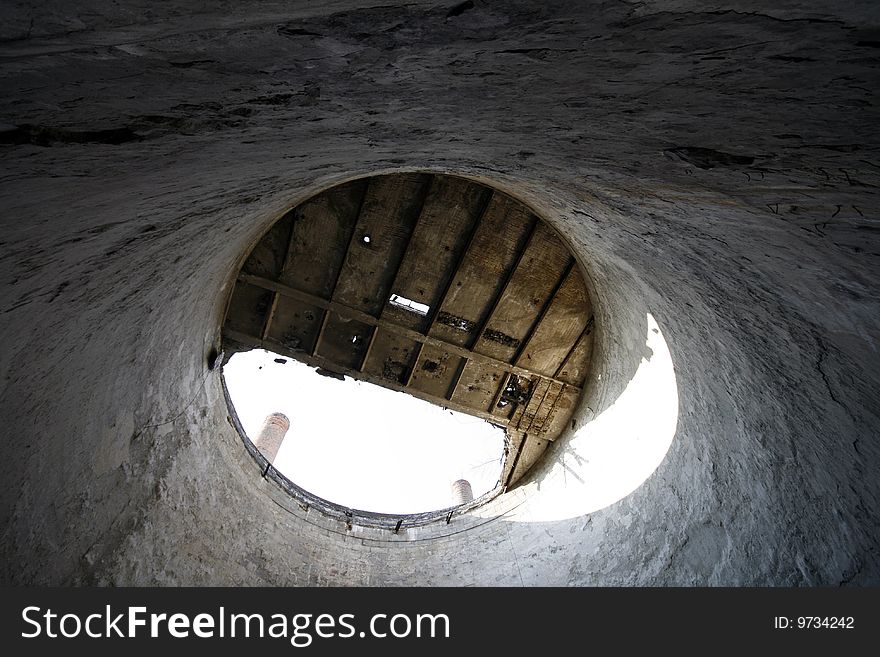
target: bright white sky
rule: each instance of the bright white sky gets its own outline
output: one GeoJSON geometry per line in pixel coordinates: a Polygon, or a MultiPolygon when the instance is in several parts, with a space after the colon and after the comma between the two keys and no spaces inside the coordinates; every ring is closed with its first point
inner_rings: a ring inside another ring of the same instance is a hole
{"type": "Polygon", "coordinates": [[[319,375],[309,366],[264,350],[254,350],[233,355],[223,370],[231,399],[247,435],[255,439],[265,417],[272,412],[285,413],[292,425],[273,465],[301,488],[330,501],[356,509],[386,513],[416,513],[452,506],[451,483],[463,477],[471,483],[475,498],[495,488],[501,474],[505,431],[480,419],[443,408],[405,394],[346,378],[345,382],[319,375]],[[275,363],[275,358],[284,358],[285,364],[275,363]]]}

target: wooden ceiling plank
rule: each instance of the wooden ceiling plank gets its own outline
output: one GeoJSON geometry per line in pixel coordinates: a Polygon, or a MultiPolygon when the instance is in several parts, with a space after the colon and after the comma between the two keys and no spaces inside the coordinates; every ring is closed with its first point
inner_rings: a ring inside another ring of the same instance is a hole
{"type": "Polygon", "coordinates": [[[392,381],[404,387],[412,370],[421,344],[415,341],[390,332],[378,325],[376,328],[377,334],[370,351],[369,356],[365,361],[364,372],[392,381]]]}
{"type": "Polygon", "coordinates": [[[475,237],[494,198],[494,191],[488,190],[485,202],[471,228],[465,245],[457,255],[453,266],[447,268],[447,277],[442,286],[442,291],[433,307],[429,310],[428,319],[423,334],[430,334],[438,315],[448,298],[450,289],[460,269],[472,246],[475,237]]]}
{"type": "MultiPolygon", "coordinates": [[[[568,427],[570,422],[579,397],[579,393],[575,391],[571,390],[569,386],[564,386],[560,392],[545,422],[543,429],[544,437],[552,441],[559,437],[568,427]]],[[[572,424],[571,428],[572,430],[576,427],[572,424]]]]}
{"type": "MultiPolygon", "coordinates": [[[[394,272],[390,277],[391,282],[390,289],[392,292],[396,290],[396,284],[401,275],[401,269],[407,260],[407,256],[411,253],[414,247],[413,242],[420,225],[423,223],[423,216],[425,215],[426,205],[432,188],[435,186],[438,179],[436,176],[430,176],[429,181],[425,187],[418,212],[414,223],[407,239],[406,244],[399,258],[393,268],[394,272]]],[[[389,306],[390,295],[386,294],[383,299],[380,310],[376,314],[377,317],[382,317],[389,306]]]]}
{"type": "Polygon", "coordinates": [[[364,371],[368,360],[373,350],[374,345],[376,340],[379,329],[378,325],[373,326],[370,336],[369,343],[365,352],[362,360],[358,369],[361,373],[364,371]]]}
{"type": "Polygon", "coordinates": [[[414,367],[414,373],[408,387],[445,399],[461,366],[461,362],[464,358],[448,349],[431,345],[424,345],[414,367]]]}
{"type": "Polygon", "coordinates": [[[541,380],[536,383],[536,387],[527,403],[522,417],[518,423],[517,428],[522,431],[529,432],[531,430],[534,419],[538,411],[543,404],[551,388],[551,382],[541,380]]]}
{"type": "Polygon", "coordinates": [[[345,262],[349,257],[357,232],[357,226],[360,224],[365,202],[373,186],[371,179],[368,179],[355,219],[355,221],[348,236],[344,253],[335,272],[329,294],[327,298],[333,299],[342,275],[345,262]]]}
{"type": "Polygon", "coordinates": [[[571,260],[570,251],[551,227],[539,222],[515,269],[506,281],[506,285],[491,314],[483,325],[479,340],[473,344],[473,350],[507,362],[513,362],[516,354],[557,285],[563,271],[571,260]]]}
{"type": "Polygon", "coordinates": [[[508,376],[507,372],[499,366],[469,360],[467,366],[463,370],[457,386],[454,399],[462,403],[483,408],[488,412],[492,413],[492,401],[498,394],[498,389],[508,376]]]}
{"type": "Polygon", "coordinates": [[[328,314],[328,318],[319,348],[316,351],[316,355],[358,372],[368,346],[373,326],[331,311],[328,314]]]}
{"type": "Polygon", "coordinates": [[[594,320],[591,314],[580,336],[553,375],[554,380],[559,380],[569,385],[573,385],[580,389],[583,385],[588,372],[592,349],[592,333],[594,325],[594,320]]]}
{"type": "Polygon", "coordinates": [[[539,460],[546,449],[549,443],[544,437],[540,437],[533,434],[529,434],[528,439],[524,441],[516,465],[511,472],[511,482],[515,483],[539,460]]]}
{"type": "Polygon", "coordinates": [[[419,342],[415,356],[407,374],[406,380],[404,386],[405,388],[409,388],[412,382],[415,371],[423,350],[425,343],[423,342],[419,342]]]}
{"type": "Polygon", "coordinates": [[[572,351],[580,337],[588,321],[590,308],[585,287],[579,270],[572,260],[572,266],[556,292],[552,304],[547,306],[544,313],[536,324],[528,340],[523,345],[513,362],[529,369],[554,377],[555,373],[572,351]]]}
{"type": "Polygon", "coordinates": [[[454,268],[469,240],[489,192],[486,188],[463,179],[441,176],[434,176],[406,251],[394,276],[391,292],[428,307],[424,314],[386,303],[381,314],[383,318],[422,332],[432,317],[449,281],[455,272],[454,268]]]}
{"type": "Polygon", "coordinates": [[[497,426],[503,427],[507,426],[507,420],[493,416],[481,410],[467,407],[439,396],[427,394],[417,389],[409,388],[380,377],[360,372],[356,369],[345,367],[319,356],[313,356],[305,352],[290,350],[282,344],[270,339],[264,340],[230,329],[224,329],[224,337],[244,345],[271,351],[280,355],[289,357],[312,367],[317,367],[348,376],[354,379],[361,380],[408,394],[443,407],[479,417],[497,426]]]}
{"type": "MultiPolygon", "coordinates": [[[[325,306],[321,306],[323,310],[321,322],[317,337],[311,351],[311,355],[313,356],[317,355],[320,345],[324,335],[330,312],[329,308],[325,306]]],[[[304,301],[308,299],[300,299],[304,301]]]]}
{"type": "MultiPolygon", "coordinates": [[[[303,226],[305,231],[317,225],[320,231],[322,222],[311,217],[303,216],[294,221],[291,232],[291,240],[288,250],[288,257],[280,278],[284,278],[284,271],[300,271],[299,260],[296,256],[300,251],[308,257],[312,257],[318,245],[325,245],[332,249],[337,242],[329,237],[322,239],[310,240],[304,235],[298,232],[298,226],[303,226]]],[[[328,297],[332,298],[338,284],[344,262],[348,255],[355,233],[355,227],[359,220],[365,198],[370,188],[370,179],[366,179],[353,223],[340,221],[336,226],[346,226],[347,237],[345,250],[340,257],[337,255],[331,268],[332,284],[328,286],[319,284],[317,293],[323,292],[328,293],[328,297]]],[[[311,352],[312,357],[317,355],[324,335],[329,315],[329,309],[324,307],[319,331],[311,352]]],[[[319,266],[323,257],[319,256],[318,260],[319,266]]],[[[333,218],[339,218],[337,214],[332,214],[333,218]]],[[[316,199],[320,199],[325,195],[320,195],[316,199]]],[[[306,278],[301,275],[299,279],[306,278]]],[[[317,287],[314,283],[311,287],[317,287]]]]}
{"type": "Polygon", "coordinates": [[[266,319],[260,336],[264,339],[269,335],[270,328],[276,312],[280,295],[278,292],[273,292],[272,300],[268,311],[266,315],[266,319]]]}
{"type": "Polygon", "coordinates": [[[335,187],[304,202],[289,213],[292,221],[286,253],[280,275],[267,277],[323,298],[331,298],[341,272],[361,211],[366,194],[371,184],[369,179],[361,179],[335,187]]]}
{"type": "Polygon", "coordinates": [[[461,358],[460,363],[450,385],[448,391],[445,396],[447,400],[452,400],[458,386],[460,382],[465,369],[470,361],[466,358],[461,358]]]}
{"type": "Polygon", "coordinates": [[[507,471],[503,479],[503,489],[505,492],[513,482],[513,475],[520,460],[523,449],[528,438],[527,434],[517,431],[508,431],[508,435],[512,437],[512,442],[516,443],[512,460],[508,457],[509,467],[504,467],[507,471]]]}
{"type": "Polygon", "coordinates": [[[239,280],[234,286],[228,306],[226,325],[238,330],[249,333],[260,333],[265,325],[266,315],[271,304],[271,295],[267,295],[267,290],[265,286],[250,284],[239,280]]]}
{"type": "Polygon", "coordinates": [[[372,180],[366,194],[356,226],[332,296],[334,300],[371,315],[378,316],[387,299],[395,270],[407,246],[430,182],[429,174],[400,174],[391,176],[380,176],[372,180]]]}
{"type": "Polygon", "coordinates": [[[278,276],[283,266],[289,242],[292,225],[292,213],[288,213],[269,228],[251,250],[241,269],[248,273],[274,279],[278,276]]]}
{"type": "Polygon", "coordinates": [[[550,385],[543,401],[536,411],[531,423],[529,427],[529,431],[536,434],[542,434],[546,432],[544,428],[551,413],[557,402],[564,387],[563,384],[555,382],[550,385]]]}
{"type": "Polygon", "coordinates": [[[520,249],[517,255],[515,263],[511,269],[506,273],[503,284],[498,290],[493,299],[489,310],[482,319],[477,331],[468,345],[469,349],[473,350],[475,345],[483,338],[486,329],[489,323],[492,319],[499,303],[509,288],[510,282],[522,262],[524,255],[532,243],[540,221],[536,217],[532,216],[528,235],[525,242],[520,249]]]}
{"type": "Polygon", "coordinates": [[[278,293],[277,302],[274,309],[271,325],[267,325],[268,330],[263,337],[276,340],[295,350],[302,350],[311,353],[315,346],[320,328],[323,315],[322,309],[303,301],[278,293]]]}
{"type": "Polygon", "coordinates": [[[588,331],[592,329],[592,317],[590,317],[575,342],[571,346],[560,364],[554,372],[554,378],[558,377],[580,342],[588,331]]]}
{"type": "Polygon", "coordinates": [[[537,328],[548,313],[548,311],[557,299],[560,290],[563,284],[567,279],[574,265],[574,259],[570,258],[568,263],[558,279],[556,284],[550,294],[545,300],[539,313],[533,322],[525,336],[522,340],[519,347],[512,358],[512,362],[517,363],[529,345],[534,335],[537,328]]]}
{"type": "Polygon", "coordinates": [[[429,334],[465,348],[470,345],[491,309],[492,304],[510,271],[514,269],[516,263],[535,221],[534,216],[525,207],[502,194],[495,193],[483,217],[466,256],[459,267],[429,334]]]}
{"type": "Polygon", "coordinates": [[[499,387],[507,378],[508,373],[499,367],[469,361],[464,367],[450,398],[455,401],[468,406],[481,408],[499,417],[507,417],[510,413],[510,408],[500,409],[493,409],[492,402],[497,395],[499,387]],[[503,410],[507,412],[493,412],[497,410],[503,410]]]}
{"type": "Polygon", "coordinates": [[[498,366],[508,371],[525,376],[529,378],[535,377],[540,379],[553,380],[551,377],[490,357],[444,341],[380,319],[356,309],[344,305],[334,301],[328,301],[279,283],[247,274],[241,274],[239,280],[245,283],[281,293],[311,303],[320,308],[331,310],[335,313],[371,325],[378,325],[392,332],[428,345],[447,350],[460,356],[488,364],[498,366]]]}

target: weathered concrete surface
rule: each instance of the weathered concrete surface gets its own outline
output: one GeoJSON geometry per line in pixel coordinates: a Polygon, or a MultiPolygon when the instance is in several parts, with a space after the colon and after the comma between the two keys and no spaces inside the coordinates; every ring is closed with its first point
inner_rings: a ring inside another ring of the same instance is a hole
{"type": "Polygon", "coordinates": [[[399,8],[339,0],[323,3],[154,3],[109,10],[101,3],[5,3],[0,18],[2,188],[2,337],[2,581],[6,583],[237,584],[701,584],[880,584],[878,497],[880,402],[878,222],[878,4],[873,2],[730,2],[488,3],[447,18],[452,3],[415,2],[399,8]],[[476,175],[529,202],[565,233],[593,279],[600,361],[573,434],[561,439],[530,483],[448,526],[405,532],[394,541],[303,511],[264,479],[228,423],[218,372],[208,369],[230,280],[246,250],[281,212],[319,189],[352,176],[413,168],[476,175]],[[614,422],[589,429],[625,402],[630,380],[653,356],[645,346],[652,320],[661,331],[675,367],[676,435],[661,466],[638,490],[603,509],[584,511],[568,493],[589,469],[589,442],[613,438],[614,422]]]}

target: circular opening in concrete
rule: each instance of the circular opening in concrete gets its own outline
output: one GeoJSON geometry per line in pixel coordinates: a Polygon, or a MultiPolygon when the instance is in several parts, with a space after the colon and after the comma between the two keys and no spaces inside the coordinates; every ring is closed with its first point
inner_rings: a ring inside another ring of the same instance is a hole
{"type": "MultiPolygon", "coordinates": [[[[508,195],[474,180],[443,174],[407,172],[356,179],[321,192],[288,211],[261,236],[243,262],[230,297],[223,326],[223,348],[228,360],[236,353],[263,349],[278,359],[297,361],[328,377],[353,380],[406,395],[501,428],[505,432],[497,477],[486,494],[466,476],[450,480],[445,489],[454,493],[449,508],[470,509],[513,487],[540,461],[547,448],[568,429],[591,369],[595,316],[583,273],[565,240],[530,208],[508,195]]],[[[236,418],[238,429],[265,476],[272,476],[295,497],[330,514],[368,521],[384,515],[361,511],[357,500],[335,505],[294,483],[273,466],[274,453],[236,418]]],[[[267,424],[267,443],[279,425],[267,424]]],[[[227,400],[237,416],[227,383],[227,400]]]]}

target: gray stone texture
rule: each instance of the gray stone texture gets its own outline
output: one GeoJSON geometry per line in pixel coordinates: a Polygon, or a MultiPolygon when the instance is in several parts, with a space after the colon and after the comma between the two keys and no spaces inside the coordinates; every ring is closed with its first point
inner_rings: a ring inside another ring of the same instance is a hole
{"type": "Polygon", "coordinates": [[[0,388],[3,433],[0,576],[3,584],[298,585],[880,585],[878,498],[880,403],[877,89],[880,4],[870,1],[474,2],[474,8],[447,17],[454,2],[183,2],[6,2],[0,9],[2,273],[0,388]],[[557,469],[576,479],[585,464],[566,456],[573,434],[559,438],[525,484],[474,513],[396,534],[341,523],[301,507],[262,474],[229,421],[215,355],[229,286],[247,251],[280,214],[317,191],[354,176],[413,169],[453,173],[481,179],[529,203],[565,235],[591,279],[597,326],[596,367],[575,424],[580,428],[611,407],[644,359],[647,314],[656,319],[671,352],[678,397],[676,434],[664,461],[640,488],[604,509],[543,521],[527,508],[559,492],[557,469]]]}

